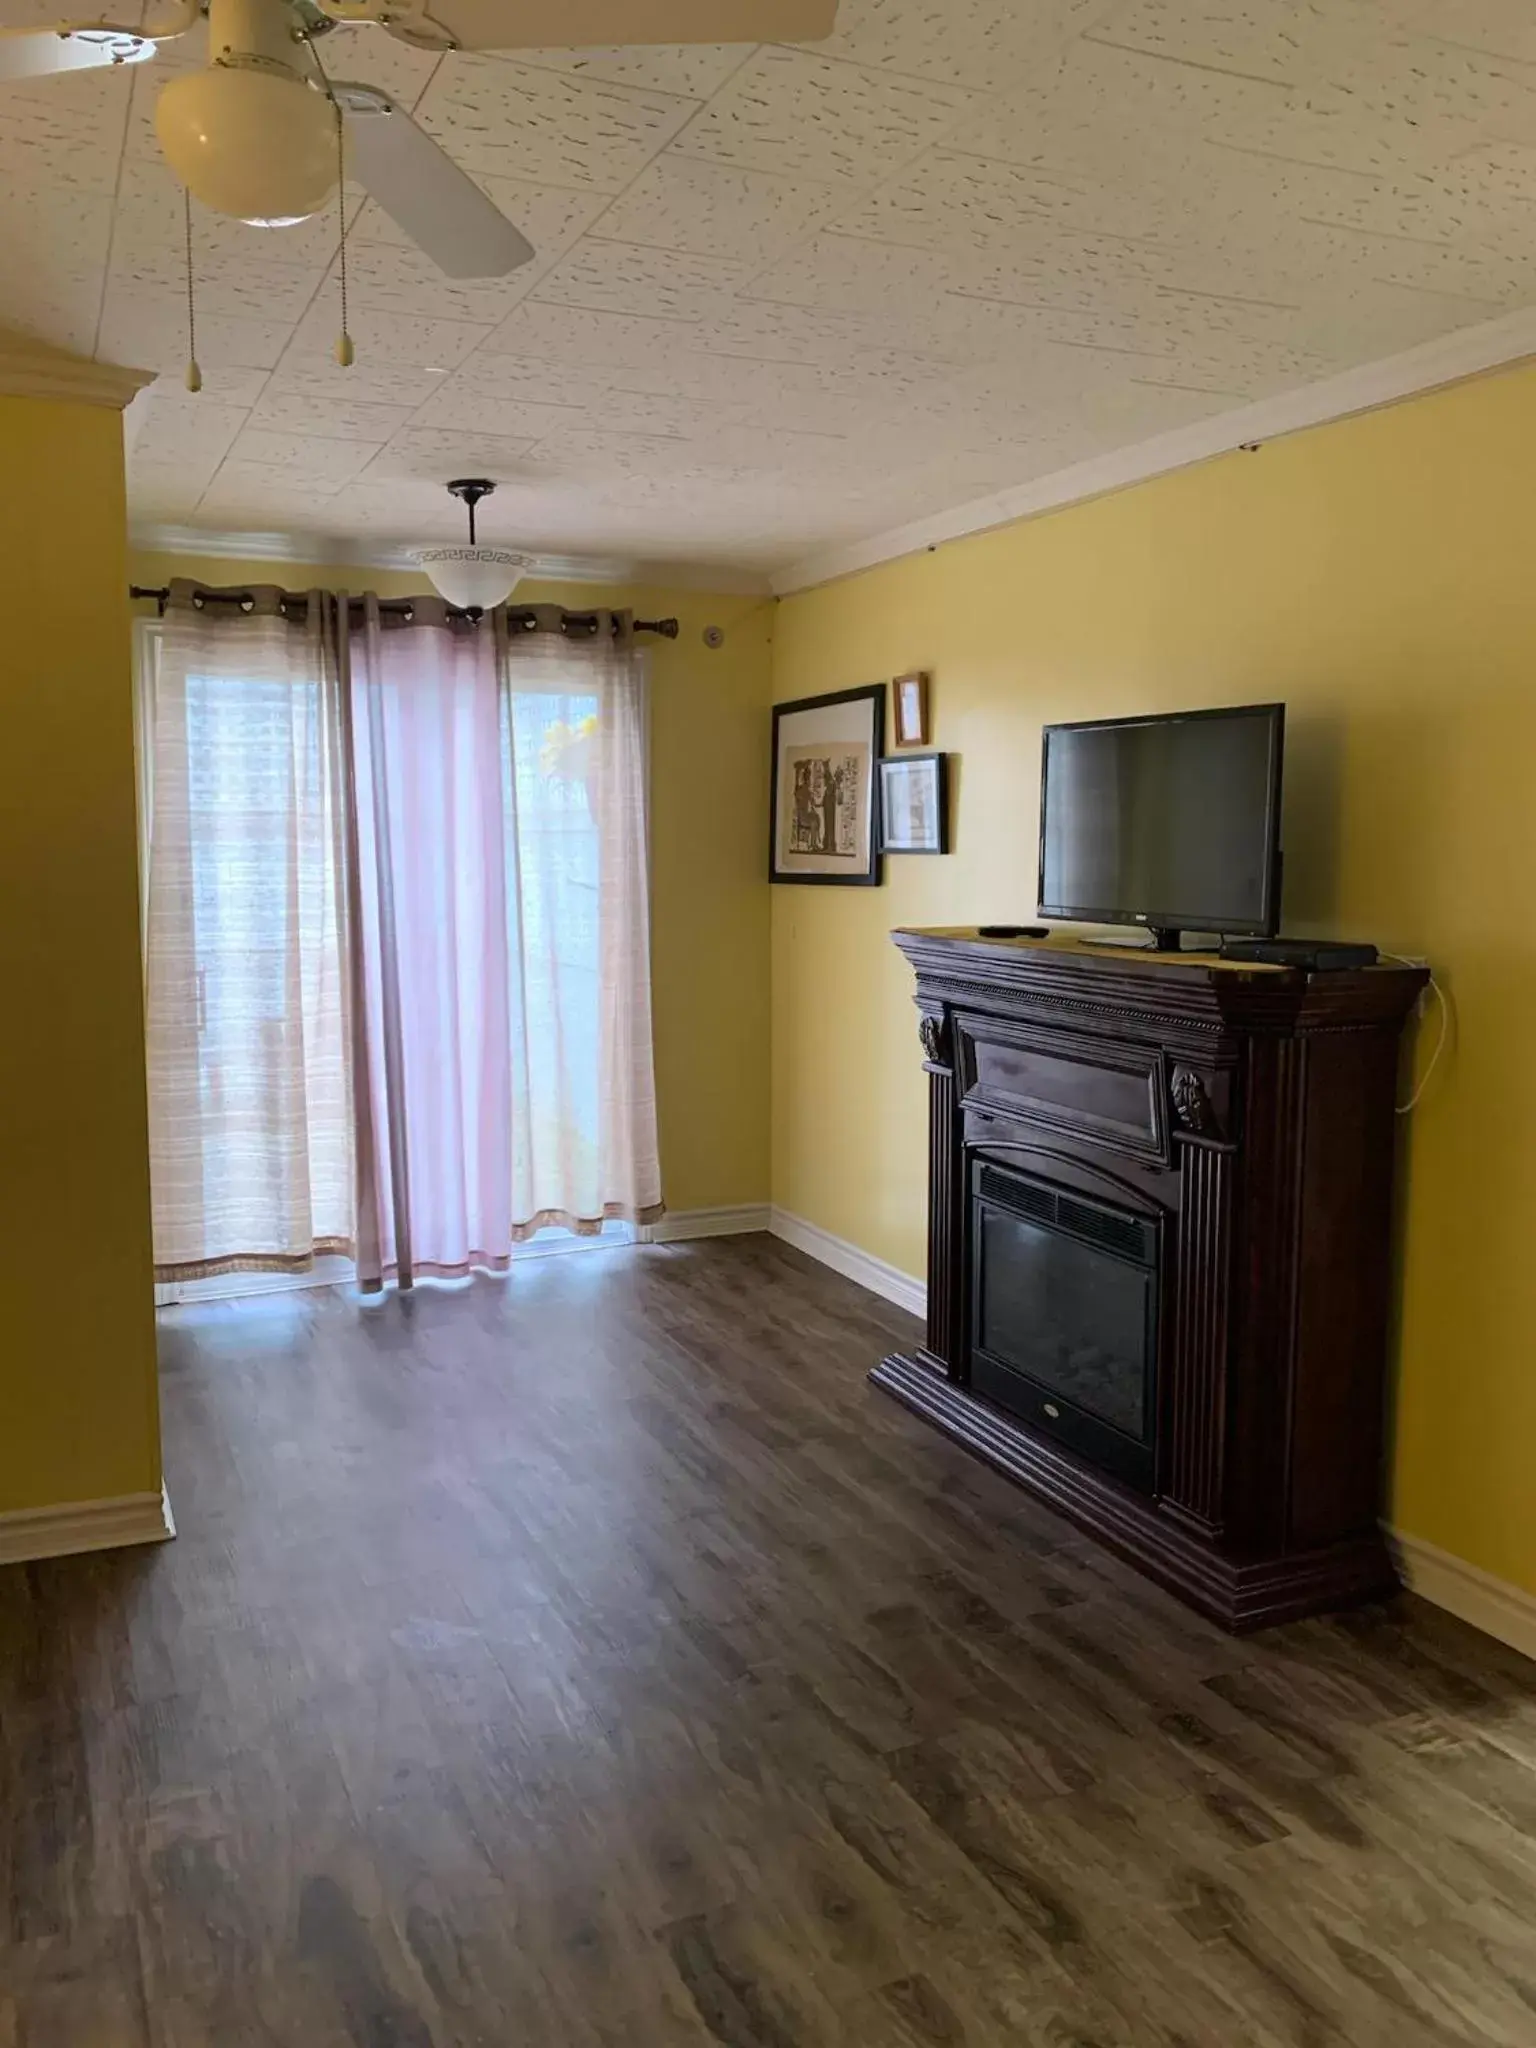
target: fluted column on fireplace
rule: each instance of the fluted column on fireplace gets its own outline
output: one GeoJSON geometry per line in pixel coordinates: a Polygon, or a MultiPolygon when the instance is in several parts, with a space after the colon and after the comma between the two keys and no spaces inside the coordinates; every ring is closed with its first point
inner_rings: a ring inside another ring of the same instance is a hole
{"type": "Polygon", "coordinates": [[[964,1201],[961,1167],[961,1133],[957,1114],[955,1079],[949,1057],[950,1039],[943,1010],[924,1009],[920,1014],[919,1032],[929,1084],[929,1151],[927,1289],[927,1323],[924,1361],[952,1378],[959,1374],[962,1351],[962,1302],[957,1281],[964,1201]]]}

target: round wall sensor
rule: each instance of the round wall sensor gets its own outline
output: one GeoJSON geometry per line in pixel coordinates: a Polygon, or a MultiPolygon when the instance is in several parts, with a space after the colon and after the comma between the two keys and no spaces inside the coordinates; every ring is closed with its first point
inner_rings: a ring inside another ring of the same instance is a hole
{"type": "Polygon", "coordinates": [[[723,628],[717,625],[710,625],[705,628],[701,636],[706,647],[716,651],[723,646],[725,639],[725,633],[723,628]]]}

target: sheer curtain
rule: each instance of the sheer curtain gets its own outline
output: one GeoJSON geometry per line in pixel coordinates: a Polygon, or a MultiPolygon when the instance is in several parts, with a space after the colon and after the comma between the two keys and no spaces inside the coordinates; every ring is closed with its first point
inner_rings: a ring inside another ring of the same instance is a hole
{"type": "Polygon", "coordinates": [[[514,1244],[552,1223],[586,1233],[613,1216],[644,1223],[661,1214],[650,1018],[643,660],[624,621],[599,613],[595,633],[562,633],[554,611],[526,632],[501,612],[471,627],[433,600],[414,600],[410,614],[312,596],[301,618],[285,617],[274,593],[256,593],[254,611],[193,603],[178,585],[169,608],[150,725],[149,966],[157,1260],[163,1278],[307,1261],[318,1252],[353,1248],[364,1286],[506,1266],[514,1244]]]}
{"type": "Polygon", "coordinates": [[[349,1007],[345,963],[343,706],[327,599],[314,592],[299,618],[285,617],[273,590],[255,592],[248,613],[230,605],[200,607],[178,586],[146,688],[146,1024],[156,1278],[168,1282],[233,1270],[299,1270],[319,1254],[352,1251],[354,1170],[349,1007]]]}
{"type": "Polygon", "coordinates": [[[440,603],[421,601],[408,624],[391,621],[371,601],[348,635],[348,693],[357,808],[356,967],[367,1069],[359,1149],[358,1269],[364,1284],[506,1266],[513,1244],[551,1224],[593,1232],[610,1216],[646,1222],[661,1212],[650,1035],[641,662],[624,629],[616,638],[605,615],[591,637],[508,630],[505,613],[475,629],[451,622],[440,603]]]}

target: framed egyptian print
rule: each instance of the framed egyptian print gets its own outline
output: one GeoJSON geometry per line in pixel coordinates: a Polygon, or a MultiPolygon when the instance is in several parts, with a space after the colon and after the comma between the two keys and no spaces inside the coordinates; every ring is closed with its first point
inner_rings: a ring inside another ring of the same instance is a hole
{"type": "Polygon", "coordinates": [[[770,881],[817,884],[872,885],[880,882],[877,766],[884,744],[885,684],[876,684],[773,707],[770,881]]]}

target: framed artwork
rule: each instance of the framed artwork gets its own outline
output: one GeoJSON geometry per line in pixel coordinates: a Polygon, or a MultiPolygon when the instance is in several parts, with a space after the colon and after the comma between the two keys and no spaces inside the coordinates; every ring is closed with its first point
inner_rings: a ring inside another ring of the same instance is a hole
{"type": "Polygon", "coordinates": [[[881,843],[883,852],[941,854],[948,853],[948,778],[946,753],[932,753],[904,758],[888,758],[880,762],[881,843]]]}
{"type": "Polygon", "coordinates": [[[925,672],[913,672],[896,678],[892,686],[895,706],[895,744],[899,747],[927,746],[930,737],[929,716],[929,675],[925,672]]]}
{"type": "Polygon", "coordinates": [[[770,829],[770,881],[814,884],[875,885],[881,880],[876,769],[884,744],[885,684],[876,684],[773,707],[773,760],[770,829]]]}

